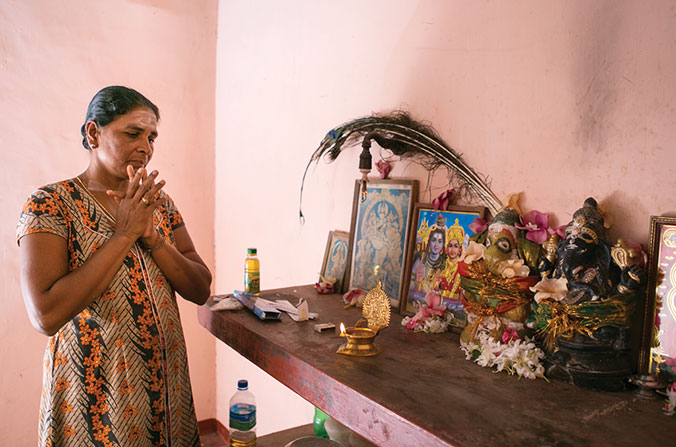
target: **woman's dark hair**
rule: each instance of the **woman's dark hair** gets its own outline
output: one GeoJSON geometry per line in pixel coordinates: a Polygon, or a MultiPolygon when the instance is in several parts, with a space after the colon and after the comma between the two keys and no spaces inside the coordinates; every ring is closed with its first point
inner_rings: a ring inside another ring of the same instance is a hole
{"type": "Polygon", "coordinates": [[[140,107],[146,107],[152,110],[159,121],[159,109],[152,102],[136,90],[122,86],[110,86],[102,89],[94,95],[88,106],[86,117],[84,123],[81,128],[81,133],[83,137],[82,143],[85,149],[91,150],[86,137],[85,127],[87,122],[93,121],[100,127],[104,127],[116,119],[116,118],[140,107]]]}

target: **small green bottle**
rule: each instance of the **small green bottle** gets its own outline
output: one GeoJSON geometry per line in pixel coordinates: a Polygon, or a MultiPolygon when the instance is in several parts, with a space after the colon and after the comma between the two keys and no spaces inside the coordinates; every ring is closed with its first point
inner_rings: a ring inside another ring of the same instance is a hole
{"type": "Polygon", "coordinates": [[[328,417],[323,411],[315,407],[315,414],[313,422],[313,426],[314,432],[317,437],[324,438],[329,438],[325,428],[325,422],[328,417]]]}

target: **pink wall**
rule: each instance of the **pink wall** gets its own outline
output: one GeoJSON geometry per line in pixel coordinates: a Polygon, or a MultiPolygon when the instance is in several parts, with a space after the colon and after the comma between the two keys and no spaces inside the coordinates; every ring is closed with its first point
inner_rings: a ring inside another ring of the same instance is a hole
{"type": "MultiPolygon", "coordinates": [[[[494,192],[500,197],[522,191],[522,207],[552,213],[559,224],[566,223],[588,195],[594,195],[616,218],[610,237],[621,235],[647,243],[650,214],[675,214],[676,112],[675,3],[668,1],[588,1],[419,1],[401,0],[318,2],[310,0],[266,2],[221,1],[219,22],[216,129],[216,290],[224,292],[240,286],[246,246],[258,246],[261,260],[263,289],[315,282],[330,229],[349,230],[352,188],[357,174],[357,148],[333,164],[310,168],[304,202],[305,226],[298,224],[299,183],[308,158],[329,129],[352,118],[403,107],[420,119],[426,120],[480,172],[491,177],[494,192]]],[[[259,397],[259,431],[263,433],[311,421],[311,407],[221,344],[217,344],[218,418],[227,422],[227,400],[239,375],[249,375],[254,393],[259,397]]],[[[425,184],[424,172],[399,164],[393,174],[418,177],[425,184]]],[[[422,197],[428,201],[440,191],[422,197]]]]}
{"type": "MultiPolygon", "coordinates": [[[[114,3],[75,1],[63,2],[5,0],[0,5],[0,126],[3,135],[1,204],[4,308],[0,316],[0,354],[6,361],[0,380],[0,439],[8,445],[34,445],[44,338],[30,328],[20,295],[14,227],[22,202],[35,186],[77,174],[86,166],[86,155],[79,145],[79,130],[88,100],[99,87],[114,83],[131,84],[159,104],[163,116],[154,164],[168,182],[167,188],[182,210],[198,249],[216,274],[215,292],[224,292],[240,286],[245,248],[259,247],[265,289],[314,282],[330,229],[348,229],[357,160],[356,148],[329,167],[322,163],[309,171],[304,206],[306,225],[298,224],[298,195],[302,173],[311,152],[330,128],[352,118],[402,107],[428,122],[479,171],[491,177],[498,196],[522,190],[524,208],[552,212],[563,224],[588,195],[595,195],[617,218],[611,236],[624,235],[646,243],[650,214],[676,214],[676,206],[670,196],[676,181],[670,174],[676,157],[672,144],[676,136],[674,34],[676,7],[669,1],[652,1],[649,8],[639,1],[498,2],[422,1],[399,0],[323,2],[300,0],[292,2],[129,0],[114,3]]],[[[214,341],[197,326],[192,305],[182,306],[199,420],[215,416],[227,423],[227,401],[238,377],[249,377],[260,404],[260,434],[311,421],[312,407],[218,342],[214,369],[214,341]],[[211,395],[217,377],[217,396],[211,395]]],[[[398,164],[393,175],[426,178],[419,169],[398,164]]]]}
{"type": "MultiPolygon", "coordinates": [[[[18,250],[15,240],[15,227],[23,202],[34,187],[76,175],[86,168],[88,157],[81,145],[80,129],[88,102],[99,88],[112,84],[129,85],[141,91],[159,106],[162,117],[153,165],[167,181],[166,189],[175,200],[183,214],[198,250],[213,270],[214,262],[213,230],[214,174],[214,107],[217,0],[180,1],[131,0],[112,2],[73,0],[66,2],[5,0],[0,3],[0,132],[3,144],[0,207],[2,255],[2,285],[3,309],[0,313],[0,356],[3,366],[0,382],[0,444],[22,447],[36,445],[42,358],[47,339],[30,327],[20,292],[18,250]]],[[[198,419],[214,418],[215,349],[213,339],[196,323],[195,306],[184,303],[181,307],[186,336],[198,419]]]]}

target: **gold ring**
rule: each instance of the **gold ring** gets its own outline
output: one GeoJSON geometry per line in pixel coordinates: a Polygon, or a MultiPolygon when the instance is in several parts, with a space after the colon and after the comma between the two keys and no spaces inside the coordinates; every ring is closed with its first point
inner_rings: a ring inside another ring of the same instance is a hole
{"type": "Polygon", "coordinates": [[[144,197],[141,197],[141,201],[147,206],[151,203],[144,197]]]}

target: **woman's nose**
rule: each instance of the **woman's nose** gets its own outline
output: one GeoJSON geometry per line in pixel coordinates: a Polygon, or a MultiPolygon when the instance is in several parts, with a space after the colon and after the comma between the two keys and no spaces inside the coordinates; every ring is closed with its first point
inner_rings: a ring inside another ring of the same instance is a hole
{"type": "Polygon", "coordinates": [[[150,155],[153,153],[153,147],[151,142],[147,140],[144,144],[143,142],[139,144],[138,150],[147,154],[150,155]]]}

